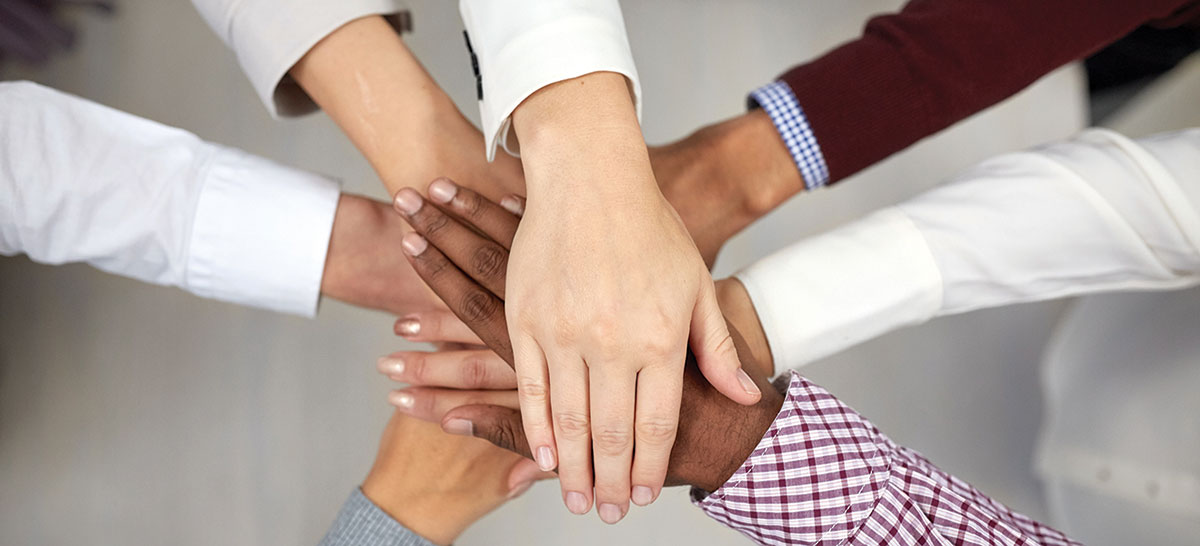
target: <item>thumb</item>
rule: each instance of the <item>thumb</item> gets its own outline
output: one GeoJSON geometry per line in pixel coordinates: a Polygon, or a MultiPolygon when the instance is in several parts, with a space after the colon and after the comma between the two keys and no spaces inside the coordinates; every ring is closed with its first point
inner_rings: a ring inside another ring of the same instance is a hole
{"type": "Polygon", "coordinates": [[[557,476],[554,473],[541,470],[533,460],[527,459],[518,459],[518,462],[510,469],[507,481],[507,485],[509,493],[507,498],[511,499],[521,495],[531,487],[533,483],[543,480],[555,478],[557,476]]]}
{"type": "Polygon", "coordinates": [[[761,399],[761,391],[742,368],[735,345],[722,312],[717,301],[714,284],[710,277],[705,279],[693,312],[690,334],[690,346],[702,374],[716,390],[732,400],[743,405],[752,405],[761,399]]]}
{"type": "Polygon", "coordinates": [[[526,438],[520,412],[516,409],[495,405],[473,404],[458,407],[446,412],[442,419],[442,427],[445,432],[456,434],[466,434],[483,439],[497,446],[532,460],[532,456],[526,438]]]}

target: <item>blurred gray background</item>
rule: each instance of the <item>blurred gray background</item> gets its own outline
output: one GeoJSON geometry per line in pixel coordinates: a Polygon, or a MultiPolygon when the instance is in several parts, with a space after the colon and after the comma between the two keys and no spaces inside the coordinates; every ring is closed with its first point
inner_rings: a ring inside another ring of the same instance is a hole
{"type": "MultiPolygon", "coordinates": [[[[346,496],[366,474],[389,410],[384,398],[390,384],[374,371],[375,358],[406,345],[391,334],[392,317],[324,300],[318,320],[302,320],[198,299],[177,290],[148,286],[79,266],[51,268],[16,258],[0,260],[0,544],[303,544],[317,542],[346,496]]],[[[1038,359],[1064,304],[1049,303],[979,312],[895,333],[808,367],[803,371],[870,417],[888,434],[1017,509],[1039,518],[1047,512],[1030,464],[1041,413],[1038,359]]],[[[124,0],[116,18],[78,17],[80,47],[37,71],[9,65],[0,75],[5,79],[30,79],[292,165],[340,177],[349,191],[386,198],[367,163],[323,114],[285,123],[270,120],[231,55],[184,0],[124,0]]],[[[623,3],[644,92],[644,131],[651,144],[674,140],[704,124],[742,112],[746,93],[794,64],[855,36],[870,13],[895,10],[902,2],[649,0],[623,3]]],[[[1080,68],[1068,66],[1016,97],[825,192],[800,196],[729,244],[715,272],[725,276],[768,252],[929,188],[982,158],[1069,136],[1087,123],[1086,86],[1080,68]]],[[[636,509],[617,527],[570,515],[560,504],[557,484],[544,482],[468,530],[460,544],[745,544],[743,537],[721,527],[690,506],[684,489],[673,489],[650,508],[636,509]]],[[[455,1],[414,1],[415,32],[407,41],[438,81],[471,117],[477,118],[472,78],[455,1]]]]}

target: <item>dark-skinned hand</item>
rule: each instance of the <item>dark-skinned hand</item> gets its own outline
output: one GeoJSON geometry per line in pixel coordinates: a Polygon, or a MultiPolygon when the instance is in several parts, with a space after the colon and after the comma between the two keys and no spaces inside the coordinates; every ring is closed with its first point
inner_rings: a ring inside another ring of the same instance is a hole
{"type": "MultiPolygon", "coordinates": [[[[519,220],[520,200],[506,198],[504,208],[475,193],[444,178],[432,182],[429,193],[437,200],[424,199],[411,189],[402,189],[404,199],[420,199],[421,205],[412,214],[401,214],[416,231],[405,236],[402,245],[416,272],[474,334],[443,342],[484,343],[490,350],[445,351],[432,353],[396,353],[392,362],[403,362],[400,366],[381,364],[381,372],[415,386],[393,392],[390,400],[402,411],[422,419],[439,422],[447,432],[476,436],[530,458],[517,403],[517,384],[504,309],[505,281],[508,253],[519,220]]],[[[767,380],[772,364],[756,360],[739,333],[737,324],[729,323],[734,342],[746,369],[763,393],[762,401],[750,407],[737,404],[715,390],[701,375],[690,352],[686,365],[679,426],[670,459],[666,485],[692,485],[711,492],[724,483],[750,454],[779,411],[784,397],[767,380]]],[[[645,506],[654,498],[639,498],[635,491],[634,501],[645,506]]]]}

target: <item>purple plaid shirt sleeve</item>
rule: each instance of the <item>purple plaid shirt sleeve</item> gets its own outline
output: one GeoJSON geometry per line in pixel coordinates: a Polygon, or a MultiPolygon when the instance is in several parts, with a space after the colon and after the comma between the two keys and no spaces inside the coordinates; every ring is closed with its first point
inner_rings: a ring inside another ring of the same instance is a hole
{"type": "Polygon", "coordinates": [[[789,85],[782,81],[776,81],[761,87],[751,92],[749,98],[750,105],[761,107],[767,114],[783,140],[789,152],[801,173],[808,191],[827,185],[830,179],[829,169],[823,154],[805,114],[789,85]]]}
{"type": "Polygon", "coordinates": [[[694,501],[708,515],[763,545],[921,544],[1077,545],[1062,533],[1015,512],[933,465],[918,453],[893,443],[866,419],[820,387],[793,373],[783,408],[752,454],[724,485],[715,492],[694,501]]]}

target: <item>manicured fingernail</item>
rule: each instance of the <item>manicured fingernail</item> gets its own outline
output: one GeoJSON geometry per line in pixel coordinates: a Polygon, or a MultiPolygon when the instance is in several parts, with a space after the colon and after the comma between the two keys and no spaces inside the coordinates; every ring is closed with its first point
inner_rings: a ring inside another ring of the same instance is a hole
{"type": "Polygon", "coordinates": [[[410,188],[403,188],[395,194],[393,204],[395,209],[402,214],[409,215],[416,213],[421,208],[423,201],[419,194],[414,190],[410,188]]]}
{"type": "Polygon", "coordinates": [[[554,469],[556,465],[554,456],[551,450],[548,446],[542,446],[537,449],[535,460],[541,470],[546,471],[550,471],[554,469]]]}
{"type": "Polygon", "coordinates": [[[507,210],[515,215],[520,216],[523,214],[523,206],[520,200],[512,196],[505,196],[500,200],[500,205],[507,210]]]}
{"type": "Polygon", "coordinates": [[[415,336],[419,334],[421,329],[419,319],[415,317],[406,317],[397,321],[395,325],[395,334],[403,336],[415,336]]]}
{"type": "Polygon", "coordinates": [[[391,357],[380,357],[377,362],[377,371],[386,375],[401,375],[405,369],[405,365],[402,359],[391,357]]]}
{"type": "Polygon", "coordinates": [[[402,392],[392,392],[389,396],[389,402],[396,407],[404,409],[411,409],[414,404],[414,399],[411,394],[402,392]]]}
{"type": "Polygon", "coordinates": [[[614,524],[620,521],[623,517],[622,510],[616,504],[606,503],[600,505],[598,509],[599,516],[605,523],[614,524]]]}
{"type": "Polygon", "coordinates": [[[443,424],[443,430],[447,433],[464,436],[473,436],[473,424],[471,421],[463,419],[450,419],[443,424]]]}
{"type": "Polygon", "coordinates": [[[589,508],[589,503],[586,496],[579,492],[571,491],[566,494],[566,505],[569,511],[577,515],[585,514],[589,508]]]}
{"type": "Polygon", "coordinates": [[[632,494],[631,498],[634,503],[640,506],[646,506],[653,502],[654,498],[653,492],[650,487],[642,486],[635,486],[632,490],[632,494]]]}
{"type": "Polygon", "coordinates": [[[743,369],[739,369],[737,377],[740,384],[747,393],[754,395],[761,395],[761,392],[759,388],[743,369]]]}
{"type": "Polygon", "coordinates": [[[405,252],[411,256],[418,256],[428,248],[428,242],[422,235],[415,233],[408,233],[403,236],[401,243],[405,252]]]}
{"type": "Polygon", "coordinates": [[[524,482],[513,487],[508,493],[506,498],[509,500],[513,499],[521,495],[530,489],[532,485],[532,481],[528,482],[524,482]]]}
{"type": "Polygon", "coordinates": [[[444,178],[439,178],[431,183],[428,189],[430,197],[435,201],[442,204],[447,204],[453,199],[457,192],[457,186],[452,182],[444,178]]]}

